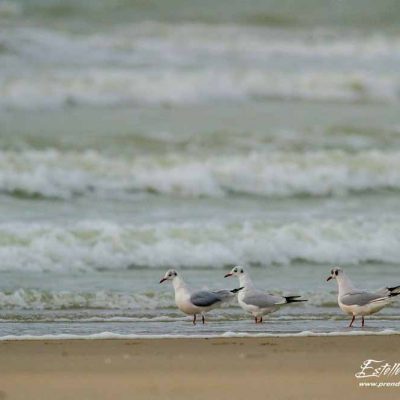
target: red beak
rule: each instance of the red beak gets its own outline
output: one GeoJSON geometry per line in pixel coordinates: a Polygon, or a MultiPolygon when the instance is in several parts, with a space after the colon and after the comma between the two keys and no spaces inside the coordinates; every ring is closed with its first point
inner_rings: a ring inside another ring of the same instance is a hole
{"type": "Polygon", "coordinates": [[[326,281],[330,281],[332,278],[332,276],[329,276],[326,280],[326,281]]]}
{"type": "Polygon", "coordinates": [[[232,273],[228,273],[223,277],[226,278],[232,276],[232,273]]]}
{"type": "Polygon", "coordinates": [[[161,284],[162,283],[167,280],[166,278],[162,278],[159,283],[161,284]]]}

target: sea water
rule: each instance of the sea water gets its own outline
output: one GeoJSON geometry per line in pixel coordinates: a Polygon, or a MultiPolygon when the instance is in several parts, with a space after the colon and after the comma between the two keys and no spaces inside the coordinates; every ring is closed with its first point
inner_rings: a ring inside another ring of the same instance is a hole
{"type": "MultiPolygon", "coordinates": [[[[391,2],[369,2],[360,9],[359,3],[296,2],[288,9],[273,1],[223,2],[154,2],[149,6],[119,1],[62,2],[43,0],[34,3],[27,1],[0,1],[0,338],[57,335],[92,337],[131,335],[151,337],[162,335],[285,334],[347,332],[348,319],[336,305],[336,283],[324,281],[333,265],[341,265],[358,286],[371,289],[400,284],[400,31],[397,23],[400,12],[391,2]],[[222,277],[236,264],[245,265],[260,289],[284,295],[302,295],[308,302],[283,308],[258,325],[234,303],[207,315],[207,324],[194,326],[175,306],[172,287],[158,282],[168,268],[177,268],[189,285],[199,288],[235,288],[239,282],[222,277]]],[[[395,303],[367,320],[368,332],[398,332],[400,324],[399,305],[395,303]]]]}

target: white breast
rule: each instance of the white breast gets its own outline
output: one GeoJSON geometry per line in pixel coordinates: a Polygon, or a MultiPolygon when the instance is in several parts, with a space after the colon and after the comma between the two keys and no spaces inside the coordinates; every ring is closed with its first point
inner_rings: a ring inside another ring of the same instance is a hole
{"type": "Polygon", "coordinates": [[[185,290],[176,290],[175,293],[175,302],[177,306],[180,310],[186,314],[191,315],[196,314],[200,312],[199,308],[193,305],[190,301],[190,293],[185,290]]]}

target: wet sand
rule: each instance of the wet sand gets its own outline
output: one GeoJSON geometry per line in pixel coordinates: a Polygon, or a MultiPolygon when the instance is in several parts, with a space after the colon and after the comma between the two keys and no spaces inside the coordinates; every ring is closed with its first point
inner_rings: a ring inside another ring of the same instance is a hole
{"type": "MultiPolygon", "coordinates": [[[[387,336],[375,336],[268,338],[172,339],[154,340],[83,340],[37,341],[0,341],[0,399],[80,399],[211,399],[216,400],[253,398],[272,399],[389,399],[400,398],[400,388],[360,388],[354,375],[365,359],[385,360],[389,363],[400,362],[400,335],[387,336]]],[[[399,375],[385,381],[400,381],[399,375]]],[[[374,381],[385,382],[384,377],[374,381]]]]}

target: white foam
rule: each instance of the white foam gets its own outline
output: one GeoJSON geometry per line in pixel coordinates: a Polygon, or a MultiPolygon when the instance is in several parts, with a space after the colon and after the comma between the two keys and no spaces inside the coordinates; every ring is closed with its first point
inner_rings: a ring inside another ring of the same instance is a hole
{"type": "Polygon", "coordinates": [[[96,151],[74,152],[63,152],[52,149],[42,151],[26,150],[21,152],[7,151],[0,151],[0,190],[5,192],[48,197],[67,198],[79,194],[123,195],[132,191],[147,191],[165,194],[196,197],[200,196],[219,197],[234,192],[266,196],[293,196],[306,194],[314,196],[342,195],[349,192],[371,191],[382,189],[391,189],[400,190],[400,152],[396,150],[363,150],[353,153],[337,150],[323,150],[301,153],[273,151],[260,151],[242,154],[234,153],[229,155],[195,154],[189,158],[183,154],[137,156],[130,159],[105,156],[96,151]]]}
{"type": "Polygon", "coordinates": [[[303,72],[301,75],[267,71],[260,69],[248,69],[242,72],[210,68],[185,72],[180,70],[162,71],[155,75],[147,71],[133,71],[122,68],[112,71],[97,67],[79,73],[64,71],[43,74],[39,72],[34,77],[21,75],[17,77],[10,76],[0,82],[0,107],[15,109],[53,109],[75,104],[98,106],[129,104],[192,104],[210,101],[228,100],[233,101],[263,98],[271,98],[325,100],[364,101],[368,100],[393,102],[398,101],[398,93],[397,78],[390,75],[374,75],[358,71],[347,73],[319,71],[303,72]]]}
{"type": "MultiPolygon", "coordinates": [[[[64,271],[117,270],[137,266],[162,268],[167,267],[213,267],[218,268],[235,263],[268,265],[273,264],[287,264],[299,260],[320,264],[343,264],[373,261],[391,263],[398,263],[400,259],[400,222],[395,219],[363,220],[357,218],[353,220],[345,219],[316,219],[299,222],[277,223],[266,221],[237,223],[158,223],[141,225],[120,224],[96,220],[66,224],[62,226],[49,223],[0,223],[0,255],[2,271],[64,271]]],[[[90,299],[101,302],[101,297],[90,299]]],[[[112,303],[112,299],[107,297],[106,302],[112,303]]],[[[127,305],[133,299],[126,298],[127,305]]]]}
{"type": "Polygon", "coordinates": [[[221,334],[195,335],[185,335],[163,334],[156,335],[120,334],[109,332],[104,332],[87,335],[60,334],[54,335],[12,335],[0,336],[0,341],[35,340],[104,340],[119,339],[123,340],[150,339],[207,339],[230,338],[263,338],[306,337],[325,337],[348,336],[377,336],[400,335],[400,332],[388,329],[380,331],[366,331],[336,332],[329,332],[323,333],[310,331],[306,331],[295,333],[259,333],[233,332],[229,331],[221,334]]]}
{"type": "Polygon", "coordinates": [[[311,33],[296,31],[292,34],[268,29],[256,29],[243,26],[219,26],[195,24],[174,25],[151,23],[144,23],[122,28],[104,35],[83,36],[31,28],[7,29],[4,44],[11,61],[0,68],[0,107],[9,108],[38,109],[60,107],[73,104],[87,104],[97,106],[126,103],[153,104],[183,104],[217,100],[243,100],[262,97],[299,98],[329,100],[351,100],[398,101],[398,74],[386,66],[396,64],[400,53],[399,38],[374,35],[331,35],[320,32],[311,33]],[[293,70],[294,60],[303,67],[293,70]],[[227,59],[231,62],[220,62],[227,59]]]}
{"type": "Polygon", "coordinates": [[[156,296],[152,293],[148,294],[142,293],[121,293],[110,291],[101,290],[92,292],[66,291],[53,291],[33,289],[20,289],[13,291],[0,291],[0,308],[4,310],[18,309],[39,310],[93,309],[124,310],[149,310],[160,309],[173,306],[174,304],[172,297],[164,293],[160,293],[156,296]]]}

